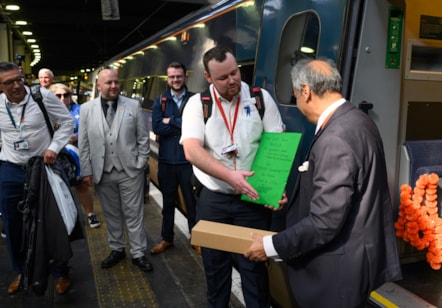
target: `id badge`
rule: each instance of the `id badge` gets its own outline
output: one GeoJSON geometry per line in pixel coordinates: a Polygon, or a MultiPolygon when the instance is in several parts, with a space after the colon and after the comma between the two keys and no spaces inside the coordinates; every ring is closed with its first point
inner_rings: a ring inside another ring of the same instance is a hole
{"type": "Polygon", "coordinates": [[[20,151],[29,150],[29,145],[28,141],[23,139],[24,140],[21,140],[14,142],[14,148],[16,151],[20,151]]]}
{"type": "Polygon", "coordinates": [[[234,153],[237,149],[237,145],[233,144],[228,146],[227,146],[223,148],[222,149],[221,155],[230,154],[234,153]]]}

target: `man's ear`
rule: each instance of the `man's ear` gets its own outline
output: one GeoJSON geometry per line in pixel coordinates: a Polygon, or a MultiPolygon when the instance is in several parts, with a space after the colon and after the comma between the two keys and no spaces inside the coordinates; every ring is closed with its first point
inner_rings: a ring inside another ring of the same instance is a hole
{"type": "Polygon", "coordinates": [[[309,101],[311,97],[311,89],[308,84],[303,84],[301,87],[301,95],[306,99],[304,100],[309,101]]]}
{"type": "Polygon", "coordinates": [[[211,84],[212,82],[212,80],[209,73],[206,71],[204,71],[204,76],[208,82],[209,83],[211,84]]]}

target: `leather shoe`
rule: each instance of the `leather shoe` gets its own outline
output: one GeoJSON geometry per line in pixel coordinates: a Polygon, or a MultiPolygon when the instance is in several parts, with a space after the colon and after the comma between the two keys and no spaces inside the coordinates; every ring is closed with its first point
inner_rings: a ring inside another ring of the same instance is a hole
{"type": "Polygon", "coordinates": [[[153,270],[153,266],[145,256],[143,256],[141,257],[132,259],[132,263],[137,266],[143,271],[147,272],[153,270]]]}
{"type": "Polygon", "coordinates": [[[162,240],[153,247],[150,251],[150,252],[152,255],[161,253],[165,251],[167,249],[173,246],[173,242],[169,242],[164,240],[162,240]]]}
{"type": "Polygon", "coordinates": [[[125,251],[124,250],[122,251],[112,250],[110,254],[101,264],[101,268],[109,268],[115,265],[120,261],[126,257],[125,251]]]}
{"type": "Polygon", "coordinates": [[[57,278],[56,277],[55,287],[55,291],[59,294],[64,294],[69,290],[71,286],[71,282],[68,276],[62,276],[57,278]]]}
{"type": "Polygon", "coordinates": [[[8,294],[11,295],[16,293],[20,290],[21,284],[21,274],[17,275],[15,279],[11,282],[7,290],[8,294]]]}

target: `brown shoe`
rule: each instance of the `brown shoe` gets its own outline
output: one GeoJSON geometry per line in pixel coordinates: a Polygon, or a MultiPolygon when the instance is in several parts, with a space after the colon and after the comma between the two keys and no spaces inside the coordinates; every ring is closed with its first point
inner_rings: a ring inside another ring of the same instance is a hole
{"type": "Polygon", "coordinates": [[[60,277],[56,278],[55,285],[55,290],[59,295],[64,294],[69,290],[71,286],[71,282],[69,278],[65,276],[60,277]]]}
{"type": "Polygon", "coordinates": [[[18,274],[15,279],[11,282],[7,290],[8,294],[11,295],[15,294],[16,293],[20,290],[21,275],[19,274],[18,274]]]}
{"type": "Polygon", "coordinates": [[[192,245],[192,249],[194,249],[198,255],[201,255],[201,247],[200,246],[192,245]]]}
{"type": "Polygon", "coordinates": [[[174,243],[163,240],[162,240],[153,247],[150,251],[150,252],[152,255],[161,253],[163,252],[167,249],[173,246],[173,244],[174,243]]]}

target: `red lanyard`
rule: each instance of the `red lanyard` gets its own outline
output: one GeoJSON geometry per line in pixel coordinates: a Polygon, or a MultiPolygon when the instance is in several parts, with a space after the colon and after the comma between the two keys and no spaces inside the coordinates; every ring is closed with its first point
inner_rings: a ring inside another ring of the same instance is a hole
{"type": "MultiPolygon", "coordinates": [[[[236,124],[237,117],[240,103],[240,95],[238,95],[238,97],[234,115],[233,124],[230,126],[223,109],[221,103],[216,94],[215,88],[214,90],[213,88],[213,92],[215,100],[215,101],[220,111],[224,121],[226,127],[230,134],[231,142],[233,146],[234,142],[234,131],[236,124]]],[[[236,155],[234,155],[233,158],[234,170],[236,170],[236,155]]],[[[230,116],[229,119],[230,121],[230,116]]]]}
{"type": "Polygon", "coordinates": [[[226,116],[222,107],[221,103],[216,94],[216,92],[213,88],[213,92],[215,100],[215,101],[220,111],[227,129],[229,129],[228,130],[230,134],[232,145],[234,144],[234,137],[233,135],[236,124],[237,117],[240,103],[240,96],[238,96],[237,104],[235,110],[233,122],[232,126],[230,126],[227,120],[226,116]]]}

